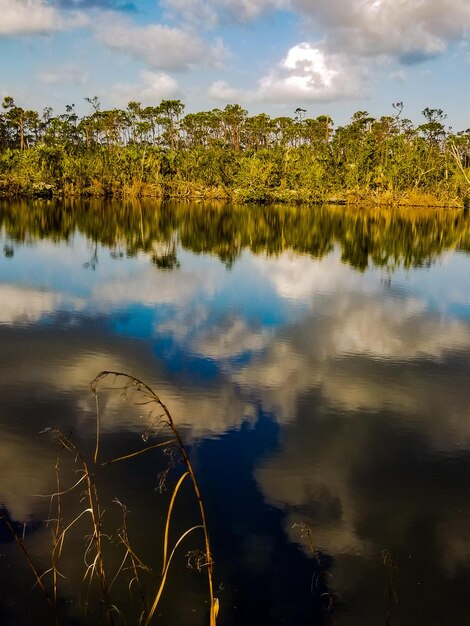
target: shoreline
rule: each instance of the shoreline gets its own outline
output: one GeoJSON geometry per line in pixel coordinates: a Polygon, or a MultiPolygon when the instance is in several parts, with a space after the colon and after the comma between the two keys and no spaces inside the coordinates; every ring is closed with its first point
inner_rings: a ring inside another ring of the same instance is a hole
{"type": "Polygon", "coordinates": [[[252,197],[243,189],[205,188],[193,185],[188,181],[179,181],[178,185],[172,183],[152,185],[144,182],[137,188],[108,189],[99,184],[88,187],[70,189],[58,188],[46,183],[37,183],[30,185],[10,185],[5,181],[0,180],[0,198],[4,200],[33,199],[55,200],[78,199],[149,200],[210,201],[249,205],[306,204],[314,206],[320,205],[393,208],[436,208],[460,210],[469,208],[466,200],[451,194],[447,197],[424,191],[410,190],[398,193],[352,190],[328,194],[321,191],[304,189],[298,190],[285,190],[268,189],[264,196],[252,197]]]}

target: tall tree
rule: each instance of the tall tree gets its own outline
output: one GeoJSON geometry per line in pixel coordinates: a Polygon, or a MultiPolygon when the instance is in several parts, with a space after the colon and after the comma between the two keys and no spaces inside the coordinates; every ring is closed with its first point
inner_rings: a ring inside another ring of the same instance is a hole
{"type": "Polygon", "coordinates": [[[15,104],[13,97],[9,96],[6,96],[3,101],[2,105],[5,110],[4,118],[8,126],[17,130],[19,138],[19,146],[20,150],[24,150],[26,146],[26,135],[28,127],[34,130],[38,128],[39,117],[36,111],[29,110],[25,110],[15,104]]]}
{"type": "Polygon", "coordinates": [[[421,132],[428,143],[436,146],[445,139],[446,133],[445,127],[443,123],[447,116],[442,109],[432,109],[427,107],[421,112],[427,121],[426,123],[419,126],[417,131],[421,132]]]}
{"type": "Polygon", "coordinates": [[[226,142],[236,151],[240,150],[241,145],[242,129],[247,117],[247,111],[238,104],[228,104],[223,111],[222,116],[222,122],[224,127],[226,142]]]}
{"type": "Polygon", "coordinates": [[[162,124],[165,130],[165,137],[171,149],[176,148],[177,139],[177,135],[179,128],[179,120],[184,111],[185,105],[179,100],[162,100],[159,106],[159,110],[161,118],[162,124]]]}

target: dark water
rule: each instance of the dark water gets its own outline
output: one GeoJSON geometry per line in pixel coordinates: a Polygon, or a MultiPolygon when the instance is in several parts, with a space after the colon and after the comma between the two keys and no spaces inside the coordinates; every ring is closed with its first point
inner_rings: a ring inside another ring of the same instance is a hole
{"type": "MultiPolygon", "coordinates": [[[[161,448],[131,460],[102,467],[93,465],[96,408],[89,382],[102,370],[124,371],[149,383],[169,407],[187,444],[203,493],[213,545],[220,625],[296,625],[459,624],[468,622],[470,575],[470,221],[462,212],[357,210],[325,208],[244,208],[182,204],[78,203],[4,203],[0,205],[0,415],[0,509],[19,534],[49,589],[51,584],[51,541],[57,500],[47,496],[57,491],[55,466],[60,448],[46,427],[58,426],[90,461],[100,493],[106,561],[112,581],[126,554],[117,537],[123,514],[115,499],[126,505],[129,537],[137,555],[158,573],[161,566],[163,526],[171,490],[182,471],[176,466],[168,475],[166,494],[156,493],[160,472],[172,464],[161,448]]],[[[5,526],[0,524],[0,623],[5,624],[55,624],[25,559],[5,526]]],[[[105,623],[98,589],[90,588],[88,615],[84,617],[88,519],[84,513],[67,533],[59,561],[58,612],[61,624],[105,623]]],[[[208,623],[206,575],[187,568],[188,552],[201,546],[201,535],[194,530],[176,553],[165,592],[153,623],[195,626],[208,623]]],[[[101,460],[142,449],[148,426],[147,409],[105,391],[101,395],[101,460]]],[[[129,624],[137,624],[142,610],[140,595],[127,559],[110,592],[129,624]]],[[[171,528],[171,542],[199,521],[189,485],[183,486],[171,528]]],[[[64,527],[87,508],[81,486],[60,498],[64,527]]],[[[64,450],[60,457],[61,490],[80,479],[80,462],[64,450]]],[[[143,595],[152,599],[159,581],[142,572],[143,595]]]]}

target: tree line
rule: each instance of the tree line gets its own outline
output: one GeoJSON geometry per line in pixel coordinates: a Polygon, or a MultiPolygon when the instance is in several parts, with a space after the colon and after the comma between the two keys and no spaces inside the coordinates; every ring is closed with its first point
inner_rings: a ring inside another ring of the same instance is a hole
{"type": "Polygon", "coordinates": [[[67,105],[63,113],[56,115],[50,106],[39,112],[18,107],[13,97],[5,97],[0,115],[0,194],[5,195],[40,194],[226,198],[241,201],[330,201],[353,202],[371,200],[384,203],[468,205],[470,195],[470,129],[455,133],[445,125],[446,116],[441,109],[424,108],[422,125],[415,125],[403,116],[403,102],[393,103],[393,114],[374,118],[365,111],[356,111],[348,124],[336,127],[330,115],[308,118],[304,109],[297,108],[291,117],[271,117],[264,113],[252,116],[238,104],[227,104],[226,108],[185,114],[185,105],[179,100],[163,100],[156,106],[143,107],[140,102],[129,102],[126,109],[103,110],[97,97],[86,98],[89,108],[87,115],[79,116],[74,105],[67,105]]]}

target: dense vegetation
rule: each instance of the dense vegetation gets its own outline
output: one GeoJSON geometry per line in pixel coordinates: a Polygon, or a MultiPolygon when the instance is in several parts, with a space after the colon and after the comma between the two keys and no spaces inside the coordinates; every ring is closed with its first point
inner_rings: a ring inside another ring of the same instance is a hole
{"type": "Polygon", "coordinates": [[[0,230],[8,237],[3,252],[5,256],[14,256],[16,244],[33,243],[36,239],[67,240],[78,230],[94,243],[87,267],[94,268],[100,259],[99,245],[109,249],[113,257],[132,256],[144,251],[157,269],[168,270],[179,267],[178,246],[196,252],[213,254],[230,267],[247,248],[256,254],[277,255],[287,250],[320,258],[331,252],[336,245],[341,249],[342,260],[361,271],[371,265],[387,268],[392,271],[398,267],[415,267],[430,264],[446,250],[458,249],[470,252],[470,217],[467,211],[456,211],[397,208],[391,211],[383,207],[317,207],[314,212],[306,205],[292,206],[281,205],[249,207],[223,203],[162,202],[131,200],[69,200],[42,200],[0,201],[0,230]]]}
{"type": "Polygon", "coordinates": [[[184,114],[184,105],[178,100],[164,100],[157,106],[143,108],[139,102],[130,102],[126,109],[102,110],[97,98],[89,98],[90,113],[79,118],[73,105],[67,106],[64,114],[55,115],[50,107],[40,113],[24,109],[7,96],[0,114],[0,194],[5,196],[28,195],[211,198],[258,202],[309,202],[336,201],[353,203],[365,200],[379,203],[468,205],[470,197],[470,129],[456,134],[445,128],[443,110],[426,108],[423,112],[424,123],[416,127],[402,116],[403,103],[394,104],[394,114],[374,119],[363,111],[356,112],[348,125],[335,128],[332,119],[326,115],[310,120],[303,109],[297,109],[292,117],[272,118],[265,114],[251,116],[238,104],[229,104],[222,110],[184,114]]]}

